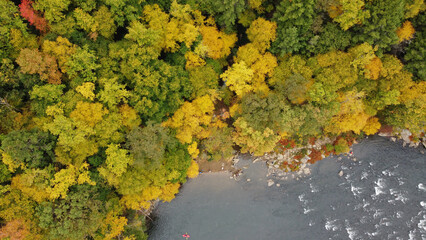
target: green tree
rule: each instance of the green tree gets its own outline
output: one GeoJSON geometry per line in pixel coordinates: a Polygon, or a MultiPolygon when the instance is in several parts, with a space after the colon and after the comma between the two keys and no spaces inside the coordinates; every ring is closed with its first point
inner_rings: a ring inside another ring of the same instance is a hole
{"type": "Polygon", "coordinates": [[[149,122],[146,127],[141,128],[137,127],[133,129],[127,135],[127,142],[126,144],[129,148],[131,153],[134,157],[135,161],[134,164],[146,168],[155,168],[160,166],[163,162],[168,144],[170,144],[172,140],[168,129],[163,127],[159,124],[155,124],[151,122],[149,122]]]}
{"type": "Polygon", "coordinates": [[[205,11],[210,15],[215,16],[217,22],[219,26],[224,27],[228,32],[232,30],[237,22],[237,20],[244,11],[248,7],[245,1],[241,0],[222,0],[218,1],[212,0],[202,1],[198,0],[186,1],[194,6],[198,6],[198,10],[205,11]]]}
{"type": "Polygon", "coordinates": [[[314,20],[315,14],[315,8],[316,0],[295,0],[291,1],[283,0],[277,7],[276,11],[274,14],[273,19],[277,24],[277,39],[272,45],[272,53],[283,56],[288,53],[305,53],[309,41],[313,36],[310,28],[314,20]]]}
{"type": "Polygon", "coordinates": [[[43,202],[37,207],[36,216],[39,221],[39,226],[46,231],[46,237],[49,239],[57,239],[61,238],[68,239],[83,239],[87,237],[94,237],[97,231],[100,227],[105,210],[104,204],[100,200],[96,187],[88,185],[76,185],[71,191],[65,199],[60,199],[53,202],[43,202]]]}
{"type": "Polygon", "coordinates": [[[221,128],[212,128],[212,132],[208,138],[202,141],[202,148],[206,151],[209,160],[217,161],[227,159],[233,155],[234,151],[233,149],[232,128],[226,127],[221,128]]]}
{"type": "Polygon", "coordinates": [[[398,43],[398,37],[396,33],[397,28],[400,27],[404,18],[404,0],[385,0],[381,1],[368,1],[364,8],[370,12],[371,17],[365,20],[362,25],[358,25],[353,27],[354,34],[351,41],[356,44],[366,42],[371,45],[379,47],[379,54],[389,49],[390,46],[398,43]]]}
{"type": "Polygon", "coordinates": [[[32,99],[31,106],[33,111],[42,116],[46,114],[46,110],[48,106],[53,105],[57,103],[61,100],[60,98],[63,93],[63,89],[65,88],[65,85],[57,85],[45,84],[47,85],[38,86],[40,85],[35,85],[31,91],[29,92],[30,96],[31,101],[32,99]]]}
{"type": "Polygon", "coordinates": [[[128,150],[119,148],[118,144],[110,144],[105,152],[106,154],[105,166],[98,168],[100,175],[104,177],[111,185],[115,186],[119,184],[119,178],[127,169],[128,165],[133,164],[133,158],[128,154],[128,150]]]}
{"type": "Polygon", "coordinates": [[[207,94],[211,91],[213,91],[218,88],[219,82],[219,77],[211,65],[207,65],[203,66],[194,68],[190,70],[189,71],[189,80],[191,83],[193,89],[192,91],[191,98],[194,99],[203,96],[207,94]]]}
{"type": "Polygon", "coordinates": [[[424,30],[426,26],[426,14],[422,13],[413,19],[414,26],[417,31],[414,38],[410,43],[406,49],[406,54],[404,55],[404,59],[406,63],[404,66],[407,69],[412,73],[413,73],[414,79],[418,81],[422,81],[426,80],[426,34],[424,30]]]}
{"type": "Polygon", "coordinates": [[[21,165],[27,168],[45,167],[55,159],[54,153],[55,143],[56,138],[50,134],[46,132],[36,129],[28,131],[14,131],[9,133],[3,137],[1,144],[1,149],[11,157],[15,163],[15,165],[21,165]]]}

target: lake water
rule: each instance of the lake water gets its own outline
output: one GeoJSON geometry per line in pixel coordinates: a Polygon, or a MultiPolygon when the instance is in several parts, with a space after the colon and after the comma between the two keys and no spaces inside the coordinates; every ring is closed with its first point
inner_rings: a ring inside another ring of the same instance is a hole
{"type": "Polygon", "coordinates": [[[239,164],[248,166],[239,182],[232,180],[229,173],[207,173],[187,182],[172,202],[159,204],[153,214],[154,218],[153,226],[150,232],[150,240],[169,240],[184,239],[181,234],[190,233],[190,240],[244,240],[347,239],[426,239],[426,156],[419,151],[423,149],[403,148],[401,143],[394,143],[385,138],[374,136],[352,147],[357,161],[347,156],[325,158],[311,166],[311,175],[298,179],[274,181],[281,186],[267,186],[266,167],[264,162],[252,163],[250,156],[243,158],[239,164]],[[343,171],[343,175],[339,176],[339,171],[343,171]]]}

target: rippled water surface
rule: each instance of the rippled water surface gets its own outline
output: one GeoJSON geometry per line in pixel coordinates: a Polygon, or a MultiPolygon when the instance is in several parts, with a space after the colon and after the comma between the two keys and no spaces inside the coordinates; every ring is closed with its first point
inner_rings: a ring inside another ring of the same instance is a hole
{"type": "Polygon", "coordinates": [[[176,199],[169,203],[161,203],[154,213],[154,221],[149,238],[153,240],[183,239],[182,234],[187,233],[191,235],[190,240],[227,240],[340,239],[426,239],[426,157],[417,149],[403,148],[400,143],[395,143],[379,136],[364,140],[352,148],[356,159],[348,157],[332,157],[324,159],[311,167],[312,175],[297,180],[275,181],[280,184],[267,187],[266,168],[263,162],[252,163],[248,156],[239,163],[247,168],[241,180],[237,182],[229,178],[229,174],[223,173],[204,174],[187,182],[176,199]],[[339,171],[343,171],[343,175],[339,176],[339,171]]]}

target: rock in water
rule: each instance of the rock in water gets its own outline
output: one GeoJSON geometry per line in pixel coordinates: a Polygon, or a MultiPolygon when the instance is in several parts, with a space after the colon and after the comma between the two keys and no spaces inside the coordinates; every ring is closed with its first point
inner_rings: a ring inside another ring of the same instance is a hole
{"type": "Polygon", "coordinates": [[[343,176],[343,171],[342,170],[337,174],[341,177],[343,176]]]}

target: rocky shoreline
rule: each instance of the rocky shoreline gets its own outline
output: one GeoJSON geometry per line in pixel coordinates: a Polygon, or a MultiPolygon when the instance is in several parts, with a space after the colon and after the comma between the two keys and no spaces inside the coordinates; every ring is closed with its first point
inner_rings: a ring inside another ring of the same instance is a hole
{"type": "MultiPolygon", "coordinates": [[[[336,141],[336,138],[325,138],[316,140],[314,144],[309,144],[304,146],[288,149],[280,153],[268,153],[259,157],[253,157],[253,162],[264,161],[267,166],[267,173],[266,175],[268,188],[275,185],[279,188],[280,184],[275,182],[279,180],[285,180],[294,179],[298,180],[311,174],[311,170],[310,166],[315,163],[310,162],[311,158],[310,156],[313,151],[321,151],[327,144],[331,144],[336,141]],[[288,168],[283,168],[283,166],[287,166],[291,163],[296,161],[298,165],[296,171],[289,171],[288,168]],[[294,159],[301,150],[306,150],[306,154],[300,159],[294,159]]],[[[393,142],[400,141],[403,147],[418,148],[416,147],[426,148],[426,138],[424,134],[416,140],[412,138],[413,134],[409,130],[404,129],[402,130],[396,130],[389,132],[384,131],[377,134],[379,136],[384,137],[393,142]]],[[[240,154],[237,154],[231,159],[232,163],[232,170],[227,170],[232,173],[231,179],[240,180],[243,174],[245,169],[237,166],[240,154]]],[[[357,161],[357,158],[353,155],[352,148],[352,144],[358,144],[357,139],[352,142],[348,153],[336,154],[341,156],[336,159],[341,160],[343,155],[349,158],[353,161],[357,161]]],[[[344,172],[340,171],[335,174],[343,177],[344,172]]],[[[321,159],[333,154],[326,155],[321,152],[321,159]]],[[[423,149],[419,151],[424,154],[426,150],[423,149]]],[[[246,181],[251,181],[251,179],[246,179],[246,181]]],[[[364,138],[368,139],[369,135],[364,138]]]]}

